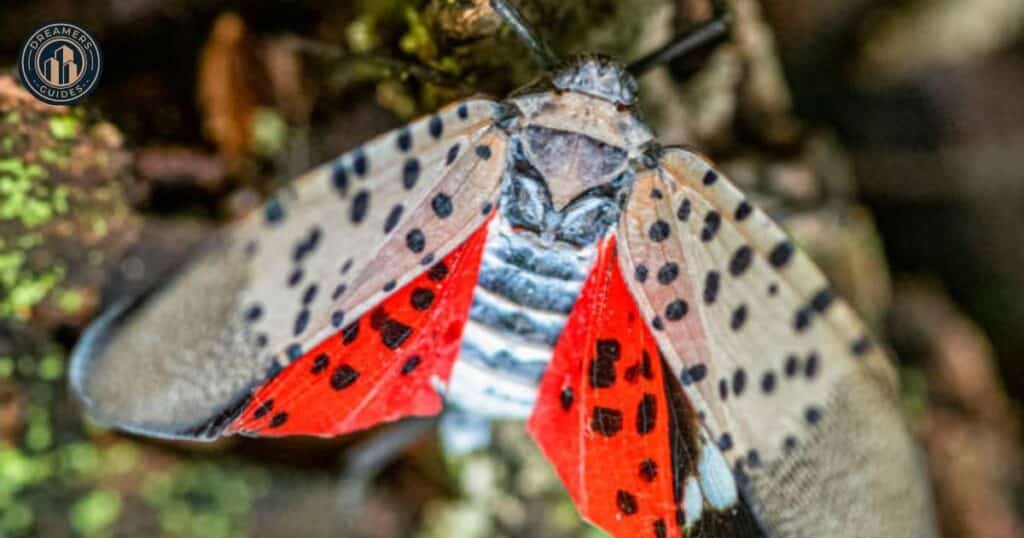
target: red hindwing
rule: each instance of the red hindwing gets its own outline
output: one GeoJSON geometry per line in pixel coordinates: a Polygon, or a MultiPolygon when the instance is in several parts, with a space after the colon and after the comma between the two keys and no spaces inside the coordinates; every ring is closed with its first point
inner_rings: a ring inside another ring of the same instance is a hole
{"type": "Polygon", "coordinates": [[[527,428],[555,468],[584,518],[618,537],[663,537],[679,525],[681,498],[674,477],[673,445],[674,425],[679,422],[679,402],[668,398],[665,370],[656,343],[623,280],[615,252],[614,236],[602,243],[597,260],[555,348],[554,356],[542,382],[538,401],[527,428]]]}
{"type": "Polygon", "coordinates": [[[487,228],[486,223],[463,244],[414,280],[362,316],[291,363],[268,382],[256,389],[244,410],[228,428],[228,432],[265,436],[301,435],[334,436],[412,415],[431,415],[439,413],[443,404],[438,384],[446,383],[457,355],[478,274],[487,228]]]}

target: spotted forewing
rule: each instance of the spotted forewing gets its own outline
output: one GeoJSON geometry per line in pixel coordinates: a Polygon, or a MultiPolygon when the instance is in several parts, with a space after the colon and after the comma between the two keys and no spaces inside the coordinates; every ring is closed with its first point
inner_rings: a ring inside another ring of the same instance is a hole
{"type": "Polygon", "coordinates": [[[621,267],[640,310],[664,354],[666,362],[699,414],[705,431],[725,457],[754,511],[781,536],[850,536],[852,531],[871,536],[927,536],[933,533],[930,499],[917,481],[923,481],[920,461],[900,416],[891,362],[847,303],[836,295],[822,274],[794,243],[726,178],[695,153],[673,148],[665,150],[656,168],[639,173],[618,230],[621,267]]]}
{"type": "Polygon", "coordinates": [[[310,172],[269,200],[263,209],[208,241],[193,262],[150,293],[110,310],[79,344],[71,382],[95,419],[132,431],[164,437],[216,437],[246,406],[254,388],[360,318],[454,251],[482,226],[494,208],[504,164],[504,134],[492,124],[498,104],[475,99],[458,104],[374,140],[310,172]]]}

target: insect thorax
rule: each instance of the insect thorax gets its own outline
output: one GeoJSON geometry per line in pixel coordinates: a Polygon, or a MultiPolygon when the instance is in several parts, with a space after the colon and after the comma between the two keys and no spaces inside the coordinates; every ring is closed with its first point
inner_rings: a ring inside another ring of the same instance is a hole
{"type": "Polygon", "coordinates": [[[617,220],[620,208],[634,178],[634,163],[642,156],[642,147],[653,139],[652,131],[637,117],[632,107],[635,100],[636,81],[620,67],[603,59],[585,58],[571,64],[553,76],[547,89],[534,86],[509,99],[510,119],[504,123],[510,136],[510,150],[502,197],[502,208],[511,226],[533,231],[549,238],[580,246],[594,243],[617,220]]]}

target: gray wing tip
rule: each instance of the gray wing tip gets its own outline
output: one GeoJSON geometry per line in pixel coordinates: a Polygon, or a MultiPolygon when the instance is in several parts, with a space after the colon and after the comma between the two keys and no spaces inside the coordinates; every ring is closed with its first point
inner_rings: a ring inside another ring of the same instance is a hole
{"type": "Polygon", "coordinates": [[[128,309],[133,301],[129,300],[123,300],[108,308],[95,320],[89,325],[74,347],[70,355],[69,376],[69,387],[72,393],[89,412],[95,408],[95,403],[89,395],[85,381],[90,363],[103,352],[113,327],[128,309]]]}
{"type": "Polygon", "coordinates": [[[119,324],[132,309],[145,300],[146,293],[138,297],[122,300],[107,309],[89,325],[72,350],[68,372],[69,389],[84,409],[86,417],[97,424],[127,433],[166,440],[211,441],[218,439],[226,426],[243,411],[250,398],[246,395],[214,416],[195,425],[178,429],[169,429],[164,425],[134,423],[103,412],[88,389],[88,379],[94,362],[103,355],[106,347],[119,324]]]}

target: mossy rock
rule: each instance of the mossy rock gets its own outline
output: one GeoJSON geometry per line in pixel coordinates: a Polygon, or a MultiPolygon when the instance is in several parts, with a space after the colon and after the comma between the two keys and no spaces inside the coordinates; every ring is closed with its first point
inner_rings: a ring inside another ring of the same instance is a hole
{"type": "Polygon", "coordinates": [[[97,288],[110,264],[135,237],[139,224],[128,203],[124,186],[129,182],[130,156],[122,147],[121,135],[114,126],[91,116],[84,108],[48,106],[34,99],[10,77],[0,78],[0,317],[35,322],[47,326],[62,324],[78,325],[92,316],[98,303],[97,288]]]}

